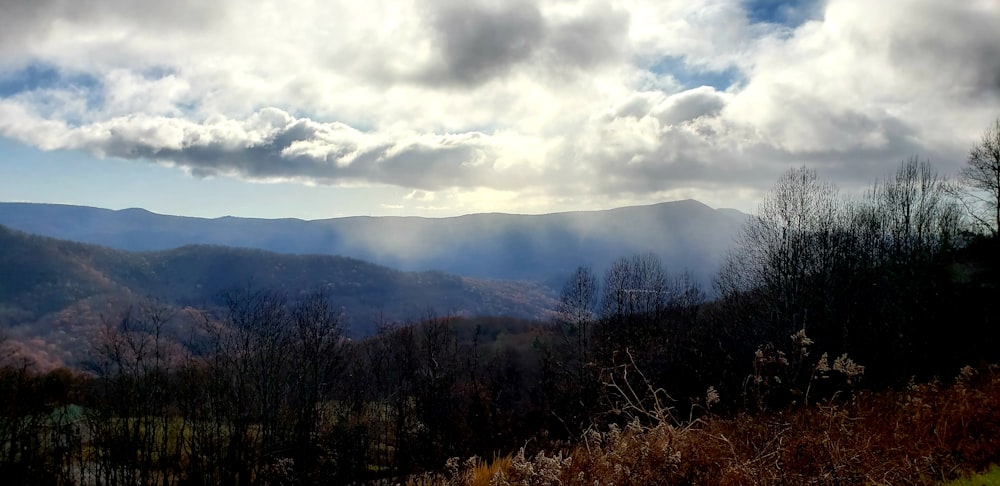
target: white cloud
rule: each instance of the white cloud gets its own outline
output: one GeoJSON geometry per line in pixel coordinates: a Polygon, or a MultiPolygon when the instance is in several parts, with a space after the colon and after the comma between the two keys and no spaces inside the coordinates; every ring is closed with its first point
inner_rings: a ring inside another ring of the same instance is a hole
{"type": "Polygon", "coordinates": [[[45,149],[81,150],[102,156],[170,163],[193,174],[336,185],[398,186],[410,191],[408,201],[442,206],[526,210],[640,202],[689,193],[717,205],[747,206],[786,166],[812,164],[844,185],[866,184],[912,154],[931,157],[945,173],[962,164],[964,151],[1000,108],[1000,8],[994,1],[887,0],[876,5],[850,0],[830,0],[813,18],[794,27],[752,22],[736,0],[451,1],[447,0],[340,2],[77,2],[51,1],[16,3],[0,23],[0,81],[32,65],[50,66],[59,79],[0,96],[0,134],[45,149]],[[736,84],[698,87],[691,82],[722,71],[734,74],[736,84]]]}

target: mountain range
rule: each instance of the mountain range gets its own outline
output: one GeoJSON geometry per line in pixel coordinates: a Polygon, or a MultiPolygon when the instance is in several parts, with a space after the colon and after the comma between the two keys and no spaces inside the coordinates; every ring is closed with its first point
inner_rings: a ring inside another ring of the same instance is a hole
{"type": "Polygon", "coordinates": [[[451,218],[357,217],[320,220],[224,218],[209,219],[161,215],[139,209],[113,210],[53,204],[0,203],[0,327],[25,354],[50,365],[80,363],[103,326],[129,307],[150,300],[166,306],[192,330],[202,311],[220,310],[223,292],[240,288],[274,289],[292,297],[321,288],[342,310],[350,336],[365,336],[374,332],[377,322],[410,322],[433,313],[474,316],[489,315],[536,319],[548,317],[562,284],[578,266],[589,266],[599,274],[616,259],[642,253],[656,253],[669,273],[687,271],[706,284],[747,216],[735,210],[717,210],[689,200],[611,210],[537,215],[479,214],[451,218]]]}
{"type": "Polygon", "coordinates": [[[434,270],[473,278],[532,280],[557,288],[577,266],[589,266],[599,273],[619,257],[651,252],[660,256],[670,272],[689,271],[705,283],[716,271],[721,257],[728,249],[747,215],[731,209],[714,209],[692,199],[672,202],[599,211],[566,212],[541,215],[479,214],[447,218],[395,217],[351,217],[306,221],[295,219],[262,219],[227,217],[211,219],[160,215],[141,209],[110,210],[66,205],[19,203],[0,203],[0,224],[25,232],[131,251],[157,251],[198,244],[253,248],[288,254],[318,254],[344,256],[407,271],[434,270]]]}

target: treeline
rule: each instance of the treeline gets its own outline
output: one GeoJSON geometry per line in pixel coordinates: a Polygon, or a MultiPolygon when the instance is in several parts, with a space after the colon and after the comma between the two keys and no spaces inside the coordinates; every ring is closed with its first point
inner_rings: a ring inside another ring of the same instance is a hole
{"type": "Polygon", "coordinates": [[[792,169],[783,175],[749,220],[715,280],[711,301],[689,276],[669,276],[653,255],[621,259],[601,278],[586,268],[579,268],[562,293],[561,304],[544,351],[558,377],[548,389],[565,389],[565,396],[554,403],[571,404],[553,413],[574,422],[574,433],[592,424],[594,411],[667,408],[686,419],[720,397],[714,411],[755,411],[825,399],[856,386],[861,378],[866,387],[878,389],[955,373],[961,366],[996,361],[1000,356],[996,346],[1000,242],[994,229],[985,234],[962,202],[960,188],[934,172],[930,164],[914,159],[903,162],[896,173],[875,183],[861,196],[846,197],[807,168],[792,169]]]}
{"type": "Polygon", "coordinates": [[[759,343],[780,344],[802,330],[832,357],[846,353],[869,368],[865,379],[869,386],[893,385],[951,370],[978,359],[997,355],[988,343],[995,335],[997,283],[996,263],[997,239],[974,232],[952,184],[934,172],[929,163],[912,159],[902,164],[895,174],[874,184],[862,198],[852,199],[839,196],[835,187],[818,180],[815,173],[801,168],[788,172],[765,198],[756,216],[750,220],[719,278],[721,332],[733,345],[742,342],[744,357],[759,343]]]}
{"type": "Polygon", "coordinates": [[[538,366],[532,347],[542,334],[542,323],[503,318],[462,319],[429,315],[417,324],[382,323],[377,336],[357,342],[345,338],[340,311],[322,291],[292,298],[277,292],[247,288],[224,295],[225,309],[217,315],[202,315],[183,345],[176,340],[179,317],[168,307],[151,303],[135,306],[105,323],[86,371],[34,372],[28,363],[7,363],[0,374],[0,476],[26,484],[140,484],[144,485],[217,484],[344,484],[399,477],[441,466],[448,457],[509,449],[540,432],[538,366]]]}
{"type": "Polygon", "coordinates": [[[668,272],[653,254],[621,258],[603,276],[581,267],[568,281],[550,323],[427,316],[422,322],[406,325],[382,322],[378,335],[358,342],[345,339],[340,311],[323,292],[293,296],[248,288],[226,294],[224,311],[202,316],[183,346],[171,337],[176,316],[164,306],[140,305],[106,322],[87,373],[35,373],[26,365],[8,365],[0,376],[0,476],[28,484],[344,484],[398,478],[443,467],[447,458],[506,454],[521,447],[553,449],[594,427],[629,421],[684,421],[705,413],[756,412],[846,396],[859,382],[870,388],[890,387],[937,375],[952,376],[963,365],[996,360],[998,238],[974,231],[953,186],[915,158],[860,197],[847,198],[806,168],[786,172],[749,221],[711,289],[702,289],[690,275],[668,272]]]}

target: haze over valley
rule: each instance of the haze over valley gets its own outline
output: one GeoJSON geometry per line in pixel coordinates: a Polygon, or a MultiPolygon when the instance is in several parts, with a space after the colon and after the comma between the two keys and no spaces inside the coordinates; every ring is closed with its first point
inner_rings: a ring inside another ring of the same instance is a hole
{"type": "Polygon", "coordinates": [[[660,256],[672,271],[688,271],[707,283],[747,216],[735,210],[715,210],[696,201],[689,200],[601,211],[559,213],[544,215],[477,214],[451,218],[355,217],[308,221],[289,219],[272,220],[228,217],[213,219],[191,218],[161,215],[138,209],[112,211],[93,208],[38,204],[0,203],[0,224],[26,232],[132,251],[164,250],[192,244],[202,244],[254,248],[289,254],[320,254],[346,256],[406,271],[434,270],[475,278],[532,280],[558,287],[577,266],[592,266],[600,272],[621,256],[651,252],[660,256]]]}

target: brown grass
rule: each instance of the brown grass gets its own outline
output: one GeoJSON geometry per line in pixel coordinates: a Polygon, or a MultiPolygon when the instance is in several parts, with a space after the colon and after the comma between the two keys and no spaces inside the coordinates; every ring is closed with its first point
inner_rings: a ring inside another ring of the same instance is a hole
{"type": "Polygon", "coordinates": [[[456,468],[438,484],[545,485],[549,484],[624,485],[670,484],[766,485],[787,484],[935,484],[974,471],[981,471],[1000,460],[1000,369],[994,366],[980,369],[965,368],[950,386],[935,382],[911,385],[903,390],[876,393],[860,392],[848,400],[761,414],[730,417],[707,417],[682,426],[663,423],[643,426],[637,420],[622,428],[614,427],[604,431],[590,430],[577,445],[565,450],[525,457],[524,451],[488,465],[472,460],[456,468]]]}
{"type": "Polygon", "coordinates": [[[508,471],[512,463],[512,455],[499,458],[495,458],[492,462],[488,462],[477,460],[470,468],[463,484],[467,484],[471,486],[490,486],[492,479],[502,472],[508,471]]]}

